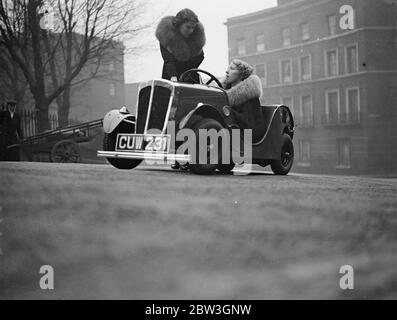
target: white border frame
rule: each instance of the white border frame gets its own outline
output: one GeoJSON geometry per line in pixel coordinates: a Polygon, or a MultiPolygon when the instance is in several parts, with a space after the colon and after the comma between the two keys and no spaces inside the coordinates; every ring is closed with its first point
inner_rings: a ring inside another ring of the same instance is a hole
{"type": "Polygon", "coordinates": [[[345,66],[344,71],[345,74],[355,74],[360,72],[359,67],[360,66],[359,61],[359,52],[358,43],[356,42],[352,43],[351,43],[344,46],[344,62],[345,66]],[[356,47],[356,72],[348,72],[348,60],[347,49],[351,47],[356,47]]]}
{"type": "Polygon", "coordinates": [[[312,54],[304,54],[306,55],[301,55],[297,58],[299,58],[298,68],[299,66],[299,80],[300,82],[304,82],[309,81],[313,79],[312,70],[312,54]],[[302,63],[301,59],[305,57],[309,57],[309,67],[310,75],[309,79],[304,80],[303,78],[302,71],[302,63]]]}
{"type": "Polygon", "coordinates": [[[337,93],[338,97],[337,102],[338,103],[337,107],[338,123],[340,119],[340,101],[341,98],[340,93],[340,89],[338,88],[334,88],[336,89],[331,89],[325,90],[325,114],[327,118],[327,124],[328,122],[330,113],[329,98],[329,93],[337,93]]]}
{"type": "Polygon", "coordinates": [[[327,22],[327,36],[329,37],[333,37],[338,35],[338,15],[334,14],[331,14],[326,16],[327,22]],[[335,17],[335,34],[331,35],[330,30],[330,17],[335,17]]]}
{"type": "Polygon", "coordinates": [[[358,108],[357,112],[358,118],[358,122],[361,123],[361,96],[360,87],[358,86],[349,86],[351,87],[346,87],[345,92],[345,103],[347,112],[350,116],[350,111],[351,109],[349,103],[349,95],[348,97],[349,91],[352,91],[357,90],[358,96],[358,108]]]}
{"type": "Polygon", "coordinates": [[[311,117],[311,123],[310,125],[304,124],[302,125],[307,126],[314,126],[314,118],[313,101],[313,95],[311,94],[303,94],[301,95],[300,96],[300,104],[299,108],[300,118],[302,120],[304,116],[303,111],[303,98],[306,97],[310,97],[310,101],[311,117]]]}
{"type": "Polygon", "coordinates": [[[339,48],[335,47],[337,48],[329,49],[324,51],[324,70],[325,78],[331,78],[338,77],[340,74],[339,54],[339,48]],[[328,72],[328,55],[326,55],[330,52],[334,52],[332,51],[336,51],[336,55],[337,73],[336,75],[329,75],[328,72]]]}
{"type": "Polygon", "coordinates": [[[255,74],[261,79],[262,85],[263,87],[267,87],[267,65],[264,61],[263,63],[255,64],[255,74]],[[264,67],[264,78],[259,77],[256,71],[257,71],[256,67],[261,65],[265,66],[264,67]]]}
{"type": "Polygon", "coordinates": [[[259,33],[255,35],[255,52],[258,53],[262,53],[266,51],[266,44],[265,40],[266,38],[264,33],[259,33]],[[257,41],[259,36],[262,36],[263,38],[263,43],[264,49],[259,51],[258,49],[257,51],[258,47],[258,43],[257,41]]]}
{"type": "Polygon", "coordinates": [[[312,166],[312,140],[308,139],[300,139],[298,140],[299,154],[299,158],[297,164],[298,167],[306,167],[308,168],[312,166]],[[302,150],[301,145],[302,147],[302,142],[308,142],[309,144],[309,162],[305,162],[301,161],[302,152],[301,152],[302,150]]]}
{"type": "Polygon", "coordinates": [[[300,39],[302,42],[306,42],[311,40],[311,31],[310,24],[307,20],[307,22],[304,22],[300,23],[299,28],[300,26],[300,39]],[[306,24],[307,24],[309,29],[308,32],[309,30],[309,38],[307,39],[303,39],[303,28],[301,27],[306,24]]]}
{"type": "Polygon", "coordinates": [[[292,38],[291,40],[292,36],[291,27],[284,27],[280,29],[281,37],[281,48],[286,48],[292,45],[292,38]],[[289,43],[288,45],[284,45],[284,40],[283,31],[285,30],[288,29],[289,31],[289,43]]]}
{"type": "Polygon", "coordinates": [[[337,169],[348,170],[352,169],[352,149],[351,138],[338,138],[336,139],[337,149],[337,165],[334,167],[337,169]],[[349,165],[344,165],[340,164],[339,144],[339,143],[341,141],[348,141],[349,143],[349,165]]]}
{"type": "Polygon", "coordinates": [[[245,56],[247,53],[247,43],[246,39],[242,37],[243,38],[240,38],[236,39],[236,54],[238,57],[245,56]],[[240,42],[243,41],[244,43],[244,53],[239,53],[239,42],[240,42]]]}
{"type": "Polygon", "coordinates": [[[288,84],[293,83],[293,63],[292,58],[287,58],[285,59],[280,59],[279,62],[279,83],[282,84],[288,84]],[[282,64],[282,63],[286,61],[289,61],[291,66],[290,68],[291,72],[291,81],[285,82],[283,81],[282,64]]]}

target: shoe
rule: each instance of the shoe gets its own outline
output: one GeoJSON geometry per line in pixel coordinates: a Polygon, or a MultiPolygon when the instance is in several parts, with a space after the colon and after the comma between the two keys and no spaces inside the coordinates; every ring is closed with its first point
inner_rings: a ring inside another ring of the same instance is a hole
{"type": "Polygon", "coordinates": [[[185,171],[189,171],[189,164],[187,163],[183,165],[180,165],[180,170],[185,171]]]}
{"type": "Polygon", "coordinates": [[[177,162],[175,162],[172,166],[171,164],[171,168],[174,170],[179,170],[181,167],[179,163],[177,162]]]}

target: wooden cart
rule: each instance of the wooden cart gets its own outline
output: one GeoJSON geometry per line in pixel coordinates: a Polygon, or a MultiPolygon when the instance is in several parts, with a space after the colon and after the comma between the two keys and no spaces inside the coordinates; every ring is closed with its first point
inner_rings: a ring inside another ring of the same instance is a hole
{"type": "Polygon", "coordinates": [[[92,134],[93,129],[102,127],[103,123],[102,119],[81,124],[60,129],[53,130],[29,137],[18,144],[7,147],[10,148],[20,148],[22,152],[26,155],[29,161],[33,160],[34,155],[38,154],[47,153],[51,162],[60,163],[77,163],[81,162],[81,157],[79,143],[87,142],[91,141],[94,137],[92,134]]]}

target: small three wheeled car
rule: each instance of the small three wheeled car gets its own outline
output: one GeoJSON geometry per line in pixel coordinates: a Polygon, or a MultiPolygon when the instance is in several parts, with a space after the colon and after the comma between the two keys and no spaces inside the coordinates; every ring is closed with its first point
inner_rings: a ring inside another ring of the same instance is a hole
{"type": "MultiPolygon", "coordinates": [[[[197,69],[191,69],[181,76],[181,82],[176,83],[165,80],[154,80],[141,84],[138,91],[138,98],[136,114],[130,114],[125,107],[118,110],[112,110],[104,117],[104,135],[103,151],[98,151],[98,156],[106,158],[110,164],[119,169],[132,169],[138,166],[144,160],[155,160],[185,163],[192,172],[199,174],[210,174],[217,170],[225,173],[233,171],[235,163],[226,163],[222,160],[217,163],[211,162],[203,163],[185,152],[179,153],[177,143],[172,143],[176,138],[169,135],[167,128],[170,122],[174,122],[175,134],[180,130],[188,128],[193,130],[198,136],[200,130],[234,130],[241,127],[237,120],[233,117],[226,92],[217,78],[205,71],[197,69]],[[197,78],[197,73],[201,83],[187,83],[191,79],[197,78]],[[204,84],[203,77],[210,78],[204,84]]],[[[270,165],[275,175],[287,175],[292,168],[294,156],[293,138],[295,126],[292,114],[288,106],[280,105],[267,105],[261,107],[263,116],[263,125],[252,144],[251,163],[265,167],[270,165]]],[[[210,152],[210,144],[207,151],[210,152]]]]}

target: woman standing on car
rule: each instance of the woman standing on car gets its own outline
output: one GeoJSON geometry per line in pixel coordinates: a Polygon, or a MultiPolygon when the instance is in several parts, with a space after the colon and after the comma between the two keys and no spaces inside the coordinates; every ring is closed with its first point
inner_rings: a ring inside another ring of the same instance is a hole
{"type": "Polygon", "coordinates": [[[204,55],[203,48],[206,41],[204,29],[196,14],[191,9],[183,9],[175,16],[168,16],[163,18],[157,26],[156,37],[160,44],[161,55],[164,61],[162,78],[177,82],[182,74],[189,69],[198,68],[204,59],[204,55]]]}

